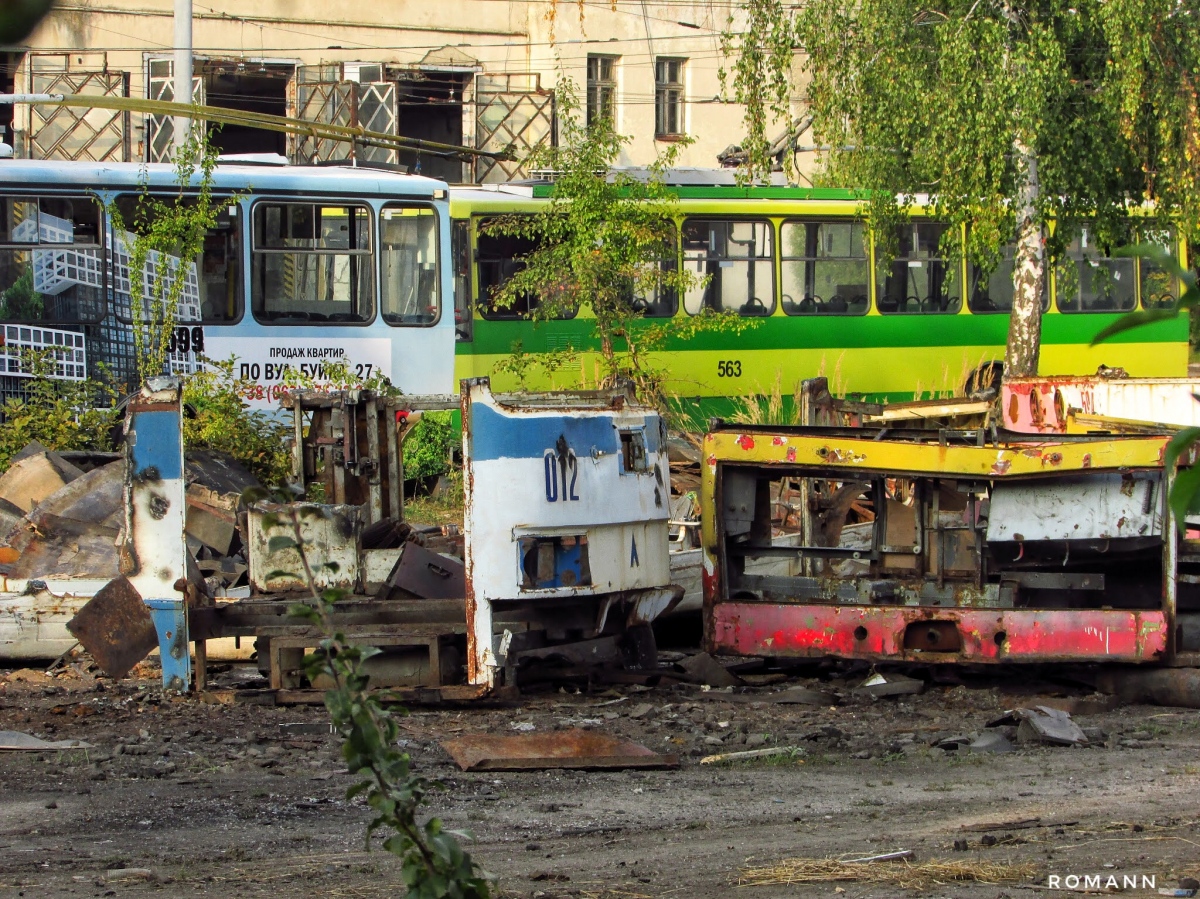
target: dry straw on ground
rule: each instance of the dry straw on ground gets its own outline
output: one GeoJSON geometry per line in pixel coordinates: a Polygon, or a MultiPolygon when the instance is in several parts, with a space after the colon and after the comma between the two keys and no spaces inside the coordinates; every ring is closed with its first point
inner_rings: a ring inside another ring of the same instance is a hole
{"type": "Polygon", "coordinates": [[[742,868],[738,881],[738,886],[748,886],[851,881],[894,884],[904,888],[918,889],[955,882],[972,882],[994,884],[1030,881],[1036,876],[1035,866],[929,860],[924,862],[890,861],[856,863],[830,859],[787,859],[770,865],[742,868]]]}

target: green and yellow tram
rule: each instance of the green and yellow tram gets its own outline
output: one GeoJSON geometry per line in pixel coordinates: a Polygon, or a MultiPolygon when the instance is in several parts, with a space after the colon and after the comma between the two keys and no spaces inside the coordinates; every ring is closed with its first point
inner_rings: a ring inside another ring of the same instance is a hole
{"type": "MultiPolygon", "coordinates": [[[[967,261],[943,259],[938,248],[946,224],[922,216],[918,206],[896,235],[897,256],[887,261],[863,219],[862,203],[850,191],[777,187],[683,186],[676,188],[677,265],[706,278],[706,285],[682,296],[657,297],[645,305],[647,319],[684,318],[709,308],[757,320],[739,333],[707,332],[669,343],[656,362],[671,373],[667,391],[719,415],[728,409],[728,398],[767,393],[778,380],[788,394],[797,380],[824,374],[836,392],[889,401],[960,393],[978,373],[991,374],[1003,361],[1012,297],[1012,248],[1007,249],[999,266],[987,275],[967,261]]],[[[495,369],[518,342],[526,353],[546,353],[569,348],[579,353],[577,365],[526,384],[533,388],[576,387],[595,379],[597,342],[587,308],[569,319],[531,322],[526,308],[500,309],[489,301],[492,289],[514,273],[533,246],[523,240],[486,234],[485,223],[496,216],[534,212],[547,201],[549,185],[452,188],[450,194],[457,322],[456,378],[490,375],[500,390],[516,386],[513,377],[495,369]]],[[[1101,366],[1123,369],[1132,376],[1184,376],[1188,357],[1188,324],[1183,317],[1121,335],[1095,348],[1089,341],[1118,316],[1135,309],[1173,304],[1179,287],[1149,260],[1112,256],[1085,226],[1052,266],[1044,297],[1041,374],[1092,374],[1101,366]]],[[[1184,259],[1185,247],[1170,231],[1149,226],[1138,231],[1138,239],[1156,241],[1184,259]]]]}

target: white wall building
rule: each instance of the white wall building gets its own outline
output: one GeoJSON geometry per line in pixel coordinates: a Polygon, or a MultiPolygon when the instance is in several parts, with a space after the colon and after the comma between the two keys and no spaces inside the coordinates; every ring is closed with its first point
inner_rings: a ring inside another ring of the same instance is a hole
{"type": "MultiPolygon", "coordinates": [[[[721,33],[737,5],[731,0],[678,0],[674,2],[543,0],[384,0],[343,6],[317,0],[193,0],[194,88],[199,103],[328,122],[350,123],[418,139],[490,150],[512,147],[518,152],[553,138],[556,84],[564,73],[577,84],[592,114],[609,111],[621,132],[633,138],[620,164],[647,165],[663,147],[686,136],[694,141],[679,156],[681,166],[716,167],[719,152],[742,138],[742,107],[723,100],[719,78],[721,33]]],[[[0,54],[1,88],[18,92],[91,93],[173,100],[173,2],[165,0],[61,0],[23,46],[0,54]]],[[[5,125],[19,155],[46,158],[160,160],[170,156],[171,119],[136,113],[17,105],[5,125]]],[[[367,158],[400,163],[450,181],[501,181],[524,176],[518,163],[363,147],[356,152],[367,158]]],[[[224,152],[279,152],[301,162],[346,157],[348,146],[229,125],[215,139],[224,152]]]]}

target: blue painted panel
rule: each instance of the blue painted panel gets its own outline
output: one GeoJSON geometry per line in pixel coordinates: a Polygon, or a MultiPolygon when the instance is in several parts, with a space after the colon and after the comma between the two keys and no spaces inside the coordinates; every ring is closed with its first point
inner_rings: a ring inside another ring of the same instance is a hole
{"type": "Polygon", "coordinates": [[[150,612],[158,636],[162,670],[162,681],[164,689],[184,692],[188,689],[191,679],[189,643],[186,608],[183,599],[146,599],[145,603],[150,612]]]}
{"type": "Polygon", "coordinates": [[[139,478],[152,466],[160,479],[179,479],[183,476],[180,422],[179,412],[174,411],[145,411],[134,413],[134,427],[136,441],[131,447],[134,477],[139,478]]]}
{"type": "Polygon", "coordinates": [[[593,449],[605,454],[614,454],[620,451],[619,437],[611,417],[554,416],[525,414],[508,416],[482,404],[471,404],[472,458],[477,462],[508,458],[541,459],[547,450],[555,448],[560,437],[564,438],[569,448],[580,458],[590,455],[593,449]]]}

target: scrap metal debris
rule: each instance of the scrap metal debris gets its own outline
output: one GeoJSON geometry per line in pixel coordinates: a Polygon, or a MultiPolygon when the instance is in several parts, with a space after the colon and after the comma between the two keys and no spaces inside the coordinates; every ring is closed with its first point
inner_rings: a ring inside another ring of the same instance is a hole
{"type": "Polygon", "coordinates": [[[138,591],[125,576],[117,576],[91,598],[67,625],[68,630],[84,647],[104,672],[115,679],[123,677],[159,644],[151,614],[138,591]]]}
{"type": "Polygon", "coordinates": [[[464,771],[485,770],[666,768],[679,767],[679,756],[657,754],[643,746],[592,731],[575,728],[561,731],[503,736],[487,734],[470,735],[442,742],[442,746],[464,771]]]}
{"type": "Polygon", "coordinates": [[[914,695],[923,692],[925,685],[923,681],[913,678],[895,674],[873,674],[864,681],[854,692],[876,698],[901,695],[914,695]]]}
{"type": "Polygon", "coordinates": [[[1040,743],[1054,745],[1088,745],[1089,741],[1087,736],[1065,711],[1044,706],[1011,710],[999,719],[989,722],[988,727],[993,727],[1017,724],[1017,741],[1023,743],[1040,743]]]}
{"type": "Polygon", "coordinates": [[[0,731],[0,751],[36,751],[92,748],[92,744],[79,740],[48,741],[28,734],[14,731],[0,731]]]}

